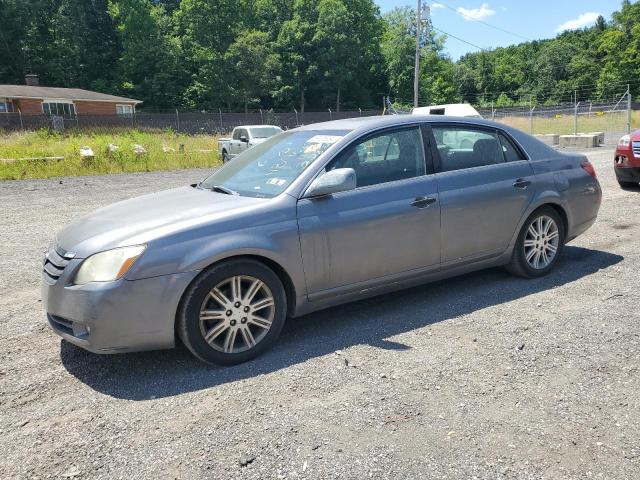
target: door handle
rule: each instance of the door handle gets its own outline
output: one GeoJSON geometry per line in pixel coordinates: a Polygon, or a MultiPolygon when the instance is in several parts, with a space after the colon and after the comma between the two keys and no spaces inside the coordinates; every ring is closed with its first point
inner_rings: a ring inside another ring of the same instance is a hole
{"type": "Polygon", "coordinates": [[[513,187],[521,189],[526,189],[531,183],[531,181],[526,180],[522,179],[518,179],[513,183],[513,187]]]}
{"type": "Polygon", "coordinates": [[[425,208],[436,202],[436,198],[420,196],[421,197],[416,197],[414,201],[409,204],[412,206],[418,208],[425,208]]]}

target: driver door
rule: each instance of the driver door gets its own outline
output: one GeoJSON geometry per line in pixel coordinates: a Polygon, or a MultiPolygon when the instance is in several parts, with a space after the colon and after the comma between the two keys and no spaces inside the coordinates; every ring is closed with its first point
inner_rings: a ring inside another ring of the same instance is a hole
{"type": "Polygon", "coordinates": [[[230,150],[232,155],[235,156],[242,152],[242,141],[239,139],[243,136],[246,136],[246,131],[243,129],[238,129],[234,131],[232,140],[231,141],[230,150]]]}
{"type": "Polygon", "coordinates": [[[430,138],[419,125],[382,131],[358,141],[344,149],[327,167],[327,171],[336,168],[354,168],[357,179],[356,189],[322,197],[300,199],[297,206],[299,232],[309,299],[314,300],[340,293],[348,293],[403,278],[410,275],[438,268],[440,261],[440,209],[436,182],[432,174],[431,158],[425,158],[425,139],[430,138]]]}

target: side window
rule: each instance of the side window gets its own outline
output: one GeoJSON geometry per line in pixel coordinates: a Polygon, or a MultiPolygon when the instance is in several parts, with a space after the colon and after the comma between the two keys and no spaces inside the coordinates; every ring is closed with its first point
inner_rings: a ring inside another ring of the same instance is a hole
{"type": "Polygon", "coordinates": [[[500,140],[505,159],[508,162],[518,161],[527,159],[522,155],[519,149],[517,149],[511,140],[507,136],[502,133],[498,133],[500,140]]]}
{"type": "Polygon", "coordinates": [[[232,137],[233,140],[239,140],[241,135],[241,130],[239,129],[234,129],[232,137]]]}
{"type": "Polygon", "coordinates": [[[398,130],[377,135],[351,145],[341,152],[328,166],[327,170],[338,168],[352,168],[356,171],[357,186],[360,187],[378,184],[420,176],[425,174],[425,166],[424,151],[421,132],[419,127],[398,130]]]}
{"type": "Polygon", "coordinates": [[[445,126],[433,126],[432,130],[435,138],[441,162],[441,171],[450,171],[501,163],[505,162],[502,147],[495,132],[471,127],[445,126]]]}

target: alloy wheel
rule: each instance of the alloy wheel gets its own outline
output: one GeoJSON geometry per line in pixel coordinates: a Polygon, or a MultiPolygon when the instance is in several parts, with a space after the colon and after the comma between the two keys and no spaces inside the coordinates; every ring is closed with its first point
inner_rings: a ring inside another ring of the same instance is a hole
{"type": "Polygon", "coordinates": [[[555,257],[559,246],[560,238],[558,227],[554,219],[546,215],[541,215],[533,219],[528,228],[524,240],[524,255],[527,262],[531,267],[537,270],[541,270],[549,266],[555,257]]]}
{"type": "Polygon", "coordinates": [[[200,329],[204,339],[213,349],[224,353],[233,354],[243,352],[252,348],[264,338],[271,327],[275,314],[275,302],[273,294],[267,285],[259,279],[249,276],[237,275],[226,279],[216,285],[209,293],[203,302],[199,313],[200,329]]]}

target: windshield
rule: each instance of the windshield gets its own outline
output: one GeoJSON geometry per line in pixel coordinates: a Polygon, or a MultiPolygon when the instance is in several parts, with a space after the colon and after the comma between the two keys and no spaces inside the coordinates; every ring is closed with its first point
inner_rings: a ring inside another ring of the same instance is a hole
{"type": "Polygon", "coordinates": [[[260,144],[246,150],[202,182],[199,187],[211,189],[218,187],[232,191],[244,196],[261,197],[272,197],[281,193],[317,158],[332,145],[349,132],[344,130],[322,130],[320,131],[299,131],[285,132],[272,137],[260,144]]]}
{"type": "Polygon", "coordinates": [[[253,138],[267,138],[282,132],[281,128],[275,127],[260,127],[256,128],[251,128],[250,130],[253,138]]]}

